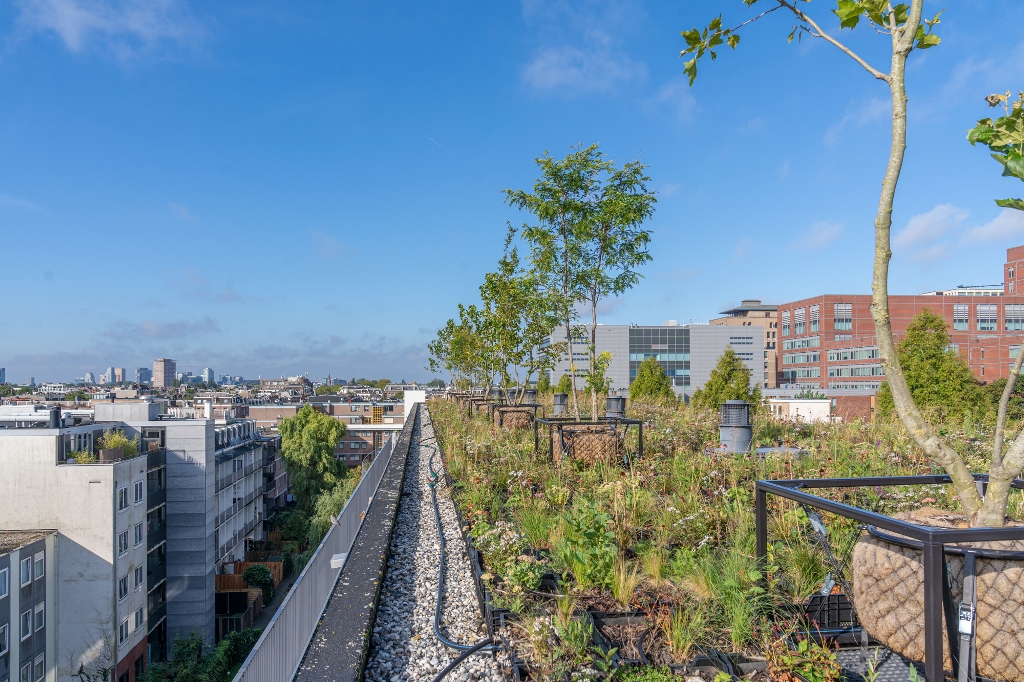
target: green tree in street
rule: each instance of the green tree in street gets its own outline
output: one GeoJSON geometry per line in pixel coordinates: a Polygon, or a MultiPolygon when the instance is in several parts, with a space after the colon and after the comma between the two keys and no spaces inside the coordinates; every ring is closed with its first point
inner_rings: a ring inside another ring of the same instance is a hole
{"type": "Polygon", "coordinates": [[[652,355],[643,360],[637,369],[637,374],[629,388],[631,401],[646,400],[670,400],[675,401],[676,397],[671,384],[671,380],[666,375],[663,368],[652,355]]]}
{"type": "MultiPolygon", "coordinates": [[[[934,424],[960,420],[969,415],[981,419],[987,407],[980,387],[963,357],[950,347],[950,340],[945,319],[925,308],[913,318],[897,348],[899,360],[915,403],[929,415],[934,424]]],[[[887,382],[882,384],[878,394],[878,407],[881,415],[888,418],[895,416],[895,409],[891,391],[887,382]]]]}
{"type": "Polygon", "coordinates": [[[702,388],[695,391],[691,401],[694,406],[714,410],[718,410],[726,400],[744,400],[756,408],[762,402],[759,384],[751,385],[751,372],[740,359],[731,347],[727,347],[707,381],[702,388]]]}
{"type": "Polygon", "coordinates": [[[279,427],[282,438],[281,452],[298,505],[308,515],[312,515],[317,497],[322,493],[335,487],[346,475],[348,468],[334,457],[334,451],[346,432],[345,425],[333,417],[314,409],[310,404],[302,407],[294,417],[284,419],[279,427]]]}

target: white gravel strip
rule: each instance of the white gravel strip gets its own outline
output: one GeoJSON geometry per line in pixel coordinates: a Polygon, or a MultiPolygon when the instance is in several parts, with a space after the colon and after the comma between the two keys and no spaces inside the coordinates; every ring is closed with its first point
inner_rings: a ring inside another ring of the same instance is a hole
{"type": "MultiPolygon", "coordinates": [[[[428,483],[430,455],[437,451],[434,431],[427,409],[423,406],[419,423],[414,428],[408,457],[405,484],[392,540],[391,553],[373,633],[366,678],[369,682],[431,680],[459,653],[438,642],[433,629],[440,550],[428,483]]],[[[442,615],[442,632],[449,640],[462,644],[473,644],[487,635],[476,597],[470,565],[447,486],[441,483],[438,489],[438,505],[447,544],[444,604],[442,615]]],[[[474,654],[444,679],[454,682],[477,680],[498,682],[504,679],[496,662],[490,654],[474,654]]],[[[435,467],[442,468],[439,454],[435,459],[435,467]]]]}

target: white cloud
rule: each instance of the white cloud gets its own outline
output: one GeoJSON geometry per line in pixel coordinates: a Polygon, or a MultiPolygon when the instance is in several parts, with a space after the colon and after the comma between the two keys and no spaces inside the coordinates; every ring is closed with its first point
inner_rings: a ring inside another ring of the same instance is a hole
{"type": "Polygon", "coordinates": [[[744,237],[737,242],[734,251],[734,259],[741,259],[745,258],[752,253],[756,244],[750,237],[744,237]]]}
{"type": "Polygon", "coordinates": [[[168,208],[175,217],[180,220],[186,222],[197,222],[199,217],[193,214],[185,205],[174,203],[169,203],[168,208]]]}
{"type": "Polygon", "coordinates": [[[794,242],[793,246],[815,251],[823,249],[837,240],[841,234],[843,229],[839,224],[822,221],[814,224],[802,238],[794,242]]]}
{"type": "Polygon", "coordinates": [[[924,247],[932,245],[962,223],[969,216],[967,211],[949,204],[942,204],[936,206],[928,212],[917,215],[911,218],[904,229],[897,234],[892,241],[894,250],[908,252],[913,258],[919,258],[923,253],[924,247]]]}
{"type": "Polygon", "coordinates": [[[995,218],[987,223],[970,229],[964,236],[964,242],[985,241],[1001,241],[1021,239],[1024,235],[1024,211],[1012,209],[1003,209],[995,218]]]}
{"type": "Polygon", "coordinates": [[[644,79],[647,73],[645,65],[634,62],[623,54],[614,52],[606,46],[589,46],[581,49],[573,46],[547,47],[536,53],[534,59],[523,69],[522,78],[525,84],[536,91],[566,95],[612,91],[621,83],[644,79]]]}
{"type": "Polygon", "coordinates": [[[696,101],[686,80],[680,77],[664,85],[657,91],[652,99],[650,108],[655,112],[668,111],[676,122],[683,123],[690,120],[696,105],[696,101]]]}
{"type": "Polygon", "coordinates": [[[848,111],[841,121],[829,127],[826,132],[824,140],[827,145],[831,146],[837,143],[848,128],[862,126],[882,119],[891,114],[891,105],[889,101],[876,98],[872,98],[853,110],[848,111]]]}
{"type": "Polygon", "coordinates": [[[10,195],[4,193],[0,193],[0,206],[8,206],[38,212],[42,212],[43,210],[41,206],[29,200],[23,198],[10,195]]]}
{"type": "Polygon", "coordinates": [[[182,0],[18,0],[21,24],[31,30],[56,34],[70,52],[79,52],[94,41],[113,51],[119,58],[126,58],[138,53],[149,50],[165,42],[189,43],[202,36],[203,30],[182,0]]]}

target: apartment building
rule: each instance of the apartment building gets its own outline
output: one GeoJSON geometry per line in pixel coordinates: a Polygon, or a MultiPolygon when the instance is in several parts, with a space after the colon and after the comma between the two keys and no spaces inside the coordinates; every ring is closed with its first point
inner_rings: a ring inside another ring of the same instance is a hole
{"type": "Polygon", "coordinates": [[[710,321],[710,325],[735,326],[745,327],[756,326],[761,327],[764,331],[763,371],[760,377],[762,386],[771,388],[777,386],[777,325],[777,306],[768,304],[762,304],[761,300],[750,299],[741,301],[740,306],[721,312],[725,317],[717,318],[710,321]]]}
{"type": "MultiPolygon", "coordinates": [[[[870,310],[870,295],[823,295],[778,306],[780,326],[778,364],[779,386],[876,390],[884,378],[870,310]]],[[[893,295],[889,297],[889,310],[894,336],[900,339],[915,316],[926,309],[944,318],[948,326],[952,348],[963,356],[977,379],[984,382],[1007,376],[1024,339],[1024,296],[1020,292],[1016,276],[1024,264],[1024,245],[1008,249],[1002,286],[969,286],[934,291],[918,295],[893,295]]]]}
{"type": "MultiPolygon", "coordinates": [[[[760,327],[689,324],[680,326],[598,325],[596,335],[597,353],[609,352],[612,358],[606,372],[612,390],[627,391],[641,363],[649,357],[655,357],[671,381],[675,392],[687,399],[709,379],[711,372],[727,348],[731,347],[750,370],[752,383],[759,383],[763,372],[764,343],[765,335],[760,327]]],[[[585,376],[588,370],[589,358],[586,341],[573,343],[572,358],[578,378],[585,376]]],[[[570,370],[568,357],[563,357],[553,369],[551,383],[557,383],[563,374],[568,374],[570,370]]],[[[565,332],[563,328],[550,336],[552,342],[565,340],[565,332]]]]}
{"type": "Polygon", "coordinates": [[[0,680],[9,681],[21,680],[55,682],[57,678],[55,611],[55,532],[47,530],[1,530],[0,535],[0,680]]]}
{"type": "MultiPolygon", "coordinates": [[[[126,458],[121,450],[98,450],[96,446],[104,429],[92,423],[69,426],[58,410],[40,406],[0,408],[0,491],[0,498],[19,502],[0,506],[0,528],[30,532],[39,528],[55,528],[53,568],[46,589],[52,590],[55,606],[50,615],[52,624],[59,624],[59,637],[52,646],[54,679],[69,679],[80,667],[92,675],[115,667],[117,682],[133,682],[145,666],[150,637],[158,638],[159,599],[151,588],[152,568],[160,570],[149,551],[156,539],[147,532],[149,456],[126,458]]],[[[36,576],[45,565],[33,566],[36,576]]]]}
{"type": "Polygon", "coordinates": [[[173,359],[159,358],[153,362],[152,379],[152,384],[154,388],[168,388],[173,387],[176,374],[176,363],[173,359]]]}

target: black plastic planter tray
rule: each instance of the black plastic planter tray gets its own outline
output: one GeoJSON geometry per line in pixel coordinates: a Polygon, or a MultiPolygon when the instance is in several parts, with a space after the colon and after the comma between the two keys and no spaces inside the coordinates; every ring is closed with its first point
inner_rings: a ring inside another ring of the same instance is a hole
{"type": "MultiPolygon", "coordinates": [[[[720,672],[728,672],[727,667],[716,661],[712,652],[695,656],[692,662],[684,666],[669,666],[676,671],[695,671],[713,674],[720,672]]],[[[749,659],[739,654],[727,654],[718,652],[719,656],[726,658],[732,665],[734,672],[741,676],[767,669],[767,662],[762,659],[749,659]]]]}
{"type": "MultiPolygon", "coordinates": [[[[593,627],[593,642],[606,653],[613,648],[621,650],[620,644],[611,640],[604,632],[604,628],[609,626],[648,625],[646,614],[637,611],[627,612],[611,612],[587,611],[593,627]]],[[[636,665],[647,665],[648,661],[644,655],[642,645],[646,632],[643,632],[637,644],[638,658],[625,658],[617,652],[612,658],[617,667],[625,664],[636,665]]]]}

